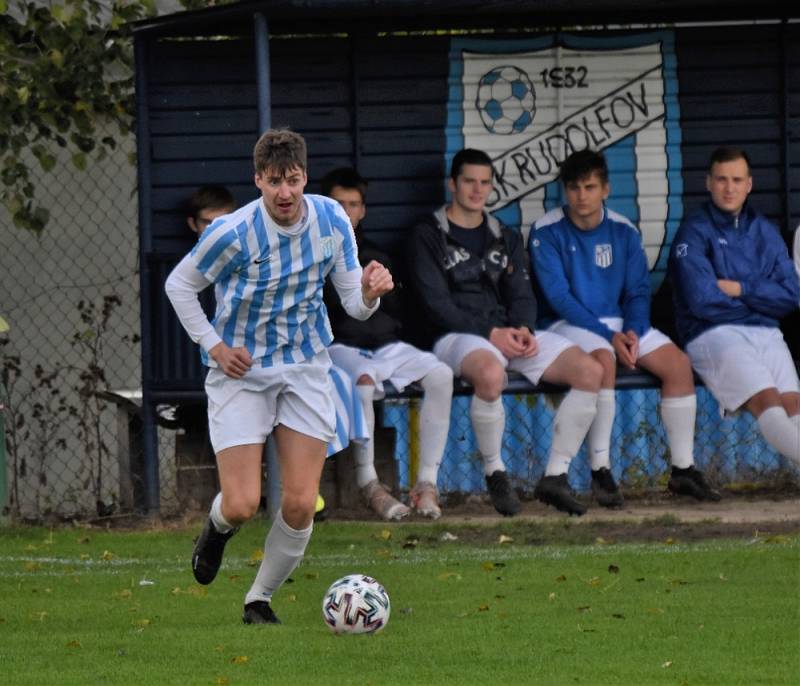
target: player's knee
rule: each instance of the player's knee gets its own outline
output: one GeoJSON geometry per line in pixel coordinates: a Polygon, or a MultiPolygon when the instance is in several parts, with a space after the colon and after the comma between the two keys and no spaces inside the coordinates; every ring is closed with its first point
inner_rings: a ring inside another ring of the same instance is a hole
{"type": "Polygon", "coordinates": [[[475,392],[481,399],[488,401],[496,400],[501,395],[505,382],[506,375],[502,366],[499,363],[486,365],[481,368],[480,372],[473,381],[475,392]]]}
{"type": "Polygon", "coordinates": [[[240,524],[250,519],[257,513],[259,505],[259,499],[254,496],[240,496],[233,498],[226,498],[224,502],[224,517],[232,524],[240,524]]]}
{"type": "Polygon", "coordinates": [[[441,363],[433,369],[420,380],[421,384],[426,391],[435,390],[452,393],[453,379],[453,373],[450,367],[441,363]]]}
{"type": "Polygon", "coordinates": [[[576,366],[576,377],[572,386],[584,390],[595,392],[599,391],[601,386],[604,374],[604,369],[603,364],[588,354],[585,354],[580,357],[576,366]]]}
{"type": "Polygon", "coordinates": [[[281,506],[281,510],[284,521],[291,527],[295,529],[302,529],[307,527],[312,520],[315,512],[316,498],[316,493],[311,497],[303,497],[299,495],[291,496],[284,495],[281,506]]]}

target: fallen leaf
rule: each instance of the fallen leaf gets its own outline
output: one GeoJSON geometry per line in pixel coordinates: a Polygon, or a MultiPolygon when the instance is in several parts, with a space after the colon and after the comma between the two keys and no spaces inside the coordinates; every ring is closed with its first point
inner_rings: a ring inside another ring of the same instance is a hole
{"type": "Polygon", "coordinates": [[[66,647],[71,648],[81,648],[82,646],[80,641],[78,640],[72,640],[66,644],[66,647]]]}
{"type": "Polygon", "coordinates": [[[660,608],[647,608],[647,612],[653,614],[664,614],[664,610],[660,608]]]}
{"type": "Polygon", "coordinates": [[[78,538],[76,542],[79,544],[87,544],[91,541],[90,540],[88,536],[86,537],[78,538]]]}
{"type": "Polygon", "coordinates": [[[241,577],[239,576],[241,575],[231,575],[227,578],[233,583],[235,583],[239,581],[241,577]]]}
{"type": "Polygon", "coordinates": [[[169,592],[173,595],[178,595],[182,593],[182,591],[180,587],[175,587],[169,592]]]}
{"type": "Polygon", "coordinates": [[[728,581],[728,579],[724,574],[720,573],[719,575],[719,579],[722,581],[728,581]]]}
{"type": "Polygon", "coordinates": [[[155,585],[155,582],[151,580],[145,579],[141,579],[139,582],[139,586],[150,586],[155,585]]]}
{"type": "Polygon", "coordinates": [[[584,629],[579,623],[578,626],[578,630],[581,632],[596,632],[596,629],[584,629]]]}
{"type": "Polygon", "coordinates": [[[501,534],[498,539],[498,543],[500,544],[511,543],[513,542],[513,538],[504,534],[501,534]]]}
{"type": "Polygon", "coordinates": [[[589,585],[595,588],[601,585],[602,583],[600,579],[600,578],[595,576],[588,580],[589,585]]]}
{"type": "Polygon", "coordinates": [[[480,612],[484,612],[489,610],[490,609],[488,604],[483,603],[478,606],[478,611],[480,612]]]}
{"type": "Polygon", "coordinates": [[[80,555],[80,559],[83,561],[87,561],[91,559],[91,556],[88,554],[84,553],[80,555]]]}
{"type": "Polygon", "coordinates": [[[309,580],[314,580],[319,579],[319,573],[317,572],[309,572],[305,573],[305,578],[309,580]]]}
{"type": "Polygon", "coordinates": [[[46,611],[39,611],[41,612],[37,612],[33,613],[32,617],[35,621],[39,621],[41,622],[45,620],[48,616],[48,612],[46,611]]]}
{"type": "Polygon", "coordinates": [[[662,669],[665,669],[671,667],[673,663],[672,661],[666,661],[661,665],[662,669]]]}
{"type": "Polygon", "coordinates": [[[458,536],[453,534],[449,532],[444,532],[440,537],[439,541],[446,542],[458,540],[458,536]]]}
{"type": "Polygon", "coordinates": [[[244,655],[240,655],[233,657],[231,661],[234,664],[246,664],[249,660],[248,656],[244,655]]]}
{"type": "Polygon", "coordinates": [[[645,580],[645,578],[644,577],[640,577],[635,579],[636,582],[644,582],[645,580]]]}
{"type": "Polygon", "coordinates": [[[296,602],[297,600],[297,598],[296,594],[289,594],[286,599],[289,602],[296,602]]]}
{"type": "Polygon", "coordinates": [[[24,569],[29,572],[41,570],[41,566],[39,563],[33,562],[26,562],[24,565],[24,569]]]}
{"type": "Polygon", "coordinates": [[[230,682],[228,678],[223,676],[219,676],[215,681],[215,686],[227,686],[230,682]]]}
{"type": "Polygon", "coordinates": [[[553,600],[556,598],[556,593],[552,592],[548,595],[548,600],[552,601],[553,600]]]}
{"type": "Polygon", "coordinates": [[[493,562],[489,561],[484,561],[481,565],[482,569],[486,571],[491,571],[495,569],[495,565],[493,562]]]}
{"type": "Polygon", "coordinates": [[[258,566],[263,559],[264,553],[263,549],[258,548],[252,552],[247,563],[248,566],[258,566]]]}
{"type": "Polygon", "coordinates": [[[596,537],[595,542],[596,544],[601,545],[606,545],[609,543],[602,537],[596,537]]]}
{"type": "Polygon", "coordinates": [[[407,607],[405,608],[401,608],[400,610],[401,614],[408,615],[412,614],[413,612],[413,608],[411,607],[407,607]]]}
{"type": "Polygon", "coordinates": [[[419,542],[417,538],[409,537],[404,542],[402,547],[405,549],[411,549],[416,548],[419,542]]]}
{"type": "Polygon", "coordinates": [[[618,619],[625,619],[625,618],[624,614],[619,613],[616,613],[612,614],[612,617],[618,619]]]}
{"type": "Polygon", "coordinates": [[[618,566],[614,564],[610,564],[612,565],[609,565],[608,570],[609,573],[618,574],[620,570],[618,566]]]}
{"type": "Polygon", "coordinates": [[[577,609],[578,612],[584,613],[591,612],[591,606],[579,606],[577,609]]]}
{"type": "Polygon", "coordinates": [[[120,599],[126,600],[131,598],[132,596],[132,592],[131,590],[126,588],[121,590],[115,594],[116,597],[120,599]]]}
{"type": "Polygon", "coordinates": [[[114,559],[116,559],[117,556],[112,552],[108,550],[104,550],[104,551],[101,556],[102,561],[110,561],[114,559]]]}
{"type": "Polygon", "coordinates": [[[667,545],[674,545],[676,542],[673,538],[669,537],[662,541],[667,545]]]}
{"type": "Polygon", "coordinates": [[[386,541],[386,540],[390,540],[392,537],[392,532],[388,529],[383,529],[380,534],[380,538],[386,541]]]}
{"type": "Polygon", "coordinates": [[[566,576],[562,574],[555,579],[556,582],[562,582],[566,581],[566,576]]]}
{"type": "Polygon", "coordinates": [[[440,580],[447,580],[452,579],[459,580],[461,579],[461,575],[455,572],[444,572],[440,574],[436,577],[440,580]]]}

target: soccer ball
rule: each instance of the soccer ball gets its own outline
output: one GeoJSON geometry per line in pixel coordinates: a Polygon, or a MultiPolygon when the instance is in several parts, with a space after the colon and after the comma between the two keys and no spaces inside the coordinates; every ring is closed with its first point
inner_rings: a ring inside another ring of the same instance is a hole
{"type": "Polygon", "coordinates": [[[534,86],[526,72],[515,66],[506,65],[496,67],[482,76],[479,82],[476,100],[476,106],[484,126],[490,133],[504,135],[522,133],[532,122],[536,111],[534,86]]]}
{"type": "Polygon", "coordinates": [[[388,622],[390,614],[390,599],[384,587],[375,579],[361,574],[351,574],[336,580],[325,593],[322,604],[323,618],[330,629],[335,633],[359,634],[379,632],[388,622]]]}

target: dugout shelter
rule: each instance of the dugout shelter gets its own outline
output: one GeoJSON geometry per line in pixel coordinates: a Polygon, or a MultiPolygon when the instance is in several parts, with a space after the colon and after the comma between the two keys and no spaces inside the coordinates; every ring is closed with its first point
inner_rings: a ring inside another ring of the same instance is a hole
{"type": "MultiPolygon", "coordinates": [[[[562,200],[556,177],[560,160],[571,150],[588,146],[605,151],[611,169],[612,207],[633,219],[642,229],[652,273],[654,323],[666,331],[672,330],[669,289],[664,277],[667,250],[682,216],[705,198],[705,166],[711,149],[722,144],[741,145],[752,157],[755,188],[751,200],[788,234],[800,221],[800,13],[785,3],[699,0],[502,0],[254,0],[163,16],[135,24],[143,398],[142,509],[159,510],[159,467],[156,408],[160,405],[203,403],[202,370],[196,349],[181,328],[162,289],[165,277],[194,241],[184,222],[183,202],[199,184],[227,184],[240,204],[256,197],[250,151],[259,134],[268,127],[288,126],[306,136],[309,149],[309,192],[317,192],[319,179],[335,166],[354,165],[370,182],[365,227],[370,238],[397,255],[415,218],[446,201],[446,172],[453,154],[462,147],[486,148],[494,160],[498,187],[490,206],[505,223],[521,230],[562,200]]],[[[796,347],[797,320],[785,326],[796,347]]]]}

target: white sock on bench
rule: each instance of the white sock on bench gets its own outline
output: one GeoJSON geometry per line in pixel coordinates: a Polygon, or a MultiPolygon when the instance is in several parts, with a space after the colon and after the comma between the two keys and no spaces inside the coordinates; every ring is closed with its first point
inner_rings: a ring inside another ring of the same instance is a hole
{"type": "Polygon", "coordinates": [[[761,432],[767,442],[779,453],[792,460],[795,464],[800,465],[800,421],[789,418],[783,406],[775,406],[764,411],[757,420],[761,432]]]}
{"type": "Polygon", "coordinates": [[[470,408],[470,415],[473,429],[483,461],[484,471],[487,477],[499,470],[506,471],[501,456],[502,438],[505,425],[505,413],[501,397],[488,403],[477,396],[473,395],[470,408]]]}
{"type": "Polygon", "coordinates": [[[356,477],[357,485],[362,488],[378,477],[374,464],[374,440],[375,418],[373,402],[375,390],[375,386],[371,384],[356,385],[357,392],[360,398],[365,420],[367,424],[369,435],[367,441],[358,441],[353,443],[353,452],[356,468],[356,477]]]}
{"type": "Polygon", "coordinates": [[[428,482],[436,485],[438,473],[448,436],[453,387],[453,372],[448,366],[441,363],[420,380],[424,393],[420,411],[420,461],[417,478],[417,482],[428,482]]]}
{"type": "Polygon", "coordinates": [[[610,468],[610,444],[616,408],[615,390],[603,388],[598,392],[597,407],[597,412],[588,432],[587,439],[591,470],[596,471],[602,468],[610,468]]]}
{"type": "Polygon", "coordinates": [[[553,425],[553,438],[545,476],[553,476],[567,473],[571,461],[579,449],[597,413],[598,393],[575,389],[571,389],[563,399],[559,408],[555,415],[553,425]]]}
{"type": "Polygon", "coordinates": [[[671,465],[680,469],[685,469],[693,465],[694,461],[693,457],[696,411],[696,394],[691,394],[686,396],[674,397],[662,397],[660,410],[662,421],[666,430],[671,457],[671,465]]]}

